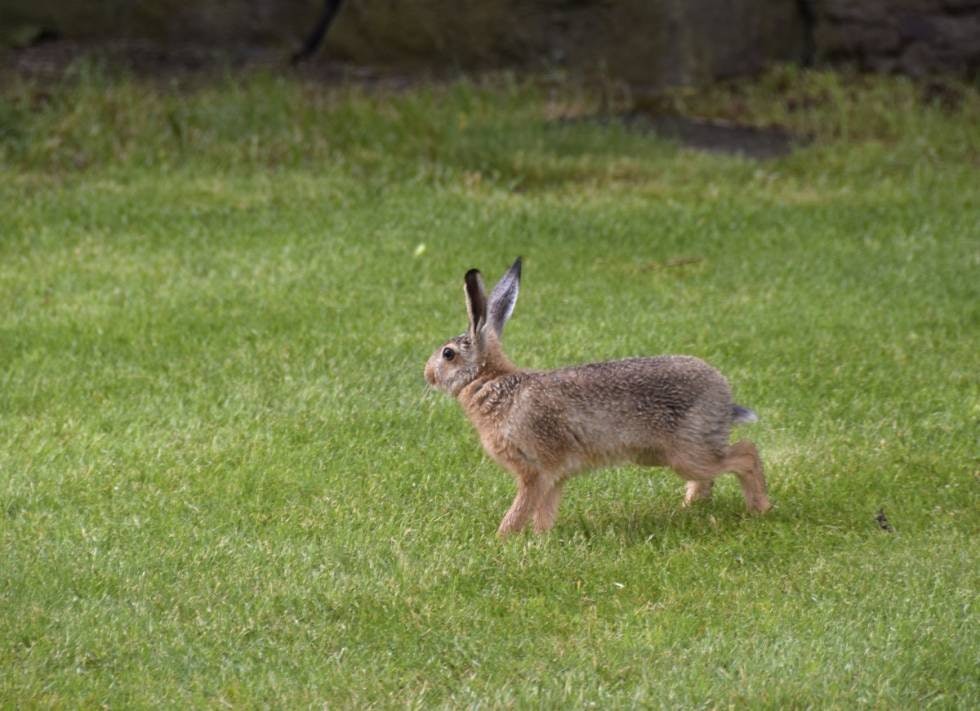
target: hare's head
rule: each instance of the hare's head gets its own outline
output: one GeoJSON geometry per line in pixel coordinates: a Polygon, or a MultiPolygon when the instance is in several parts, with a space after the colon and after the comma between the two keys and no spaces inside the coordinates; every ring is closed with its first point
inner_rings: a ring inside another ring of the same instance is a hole
{"type": "Polygon", "coordinates": [[[514,369],[502,352],[500,342],[502,331],[514,308],[518,295],[521,271],[521,258],[518,257],[487,298],[480,272],[475,269],[468,270],[464,279],[464,288],[469,319],[469,325],[466,332],[449,340],[439,347],[428,360],[425,367],[425,379],[431,385],[455,397],[468,384],[483,375],[494,375],[514,369]]]}

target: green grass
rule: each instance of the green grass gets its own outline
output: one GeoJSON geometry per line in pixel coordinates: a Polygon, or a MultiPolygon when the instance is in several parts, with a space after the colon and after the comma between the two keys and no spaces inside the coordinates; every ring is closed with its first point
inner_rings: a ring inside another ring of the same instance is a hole
{"type": "Polygon", "coordinates": [[[724,114],[737,95],[743,120],[806,129],[816,140],[790,157],[767,163],[698,154],[639,133],[549,119],[586,113],[598,100],[583,89],[499,80],[374,93],[257,76],[187,88],[100,76],[90,68],[62,86],[7,84],[0,110],[0,707],[583,707],[976,707],[980,701],[977,623],[980,381],[980,97],[968,86],[957,110],[924,104],[911,83],[781,71],[757,81],[679,99],[690,111],[724,114]],[[680,352],[703,356],[730,376],[738,401],[757,409],[762,422],[740,430],[763,451],[775,510],[766,517],[747,517],[734,478],[723,479],[712,503],[681,510],[682,484],[670,473],[626,468],[583,477],[570,484],[555,531],[500,543],[493,534],[514,490],[509,477],[487,460],[455,403],[424,388],[420,370],[431,350],[465,325],[461,274],[474,265],[495,279],[518,253],[526,257],[523,293],[506,338],[514,360],[536,368],[629,355],[680,352]],[[881,507],[896,531],[884,532],[874,519],[881,507]]]}

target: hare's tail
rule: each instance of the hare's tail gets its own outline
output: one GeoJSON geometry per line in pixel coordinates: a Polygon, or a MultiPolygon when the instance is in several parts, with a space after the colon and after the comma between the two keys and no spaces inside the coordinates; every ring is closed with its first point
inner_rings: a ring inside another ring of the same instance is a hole
{"type": "Polygon", "coordinates": [[[755,411],[745,407],[733,403],[731,411],[733,423],[752,423],[758,421],[758,417],[755,411]]]}

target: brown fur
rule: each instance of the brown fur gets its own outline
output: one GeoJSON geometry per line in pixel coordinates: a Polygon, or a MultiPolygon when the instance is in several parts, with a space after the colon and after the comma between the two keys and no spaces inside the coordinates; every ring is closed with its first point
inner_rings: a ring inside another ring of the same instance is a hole
{"type": "Polygon", "coordinates": [[[469,332],[445,343],[430,358],[425,367],[426,381],[456,397],[476,429],[486,453],[516,477],[518,493],[497,531],[502,536],[522,530],[532,518],[536,532],[552,528],[565,482],[577,473],[622,462],[669,467],[687,481],[685,504],[710,497],[713,478],[728,471],[738,476],[749,511],[764,512],[769,508],[762,463],[752,442],[727,443],[736,415],[727,380],[706,362],[690,356],[663,356],[596,363],[547,371],[530,371],[517,368],[505,357],[498,339],[516,300],[520,274],[519,259],[486,301],[478,272],[467,273],[466,289],[470,320],[469,332]]]}

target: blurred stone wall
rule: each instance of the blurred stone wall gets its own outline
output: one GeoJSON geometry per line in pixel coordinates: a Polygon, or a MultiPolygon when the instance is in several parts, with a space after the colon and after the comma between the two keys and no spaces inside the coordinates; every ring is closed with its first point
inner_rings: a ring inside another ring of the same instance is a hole
{"type": "Polygon", "coordinates": [[[805,28],[791,0],[529,0],[431,0],[407,4],[398,0],[352,0],[337,21],[331,43],[335,49],[356,60],[380,58],[388,60],[439,58],[440,62],[465,66],[491,64],[503,61],[563,66],[598,72],[639,85],[687,84],[757,71],[770,62],[801,59],[805,28]]]}
{"type": "Polygon", "coordinates": [[[980,0],[814,0],[814,41],[821,58],[829,61],[844,60],[855,63],[865,71],[898,72],[919,76],[939,72],[951,72],[976,76],[980,67],[980,0]]]}
{"type": "Polygon", "coordinates": [[[17,25],[25,29],[44,28],[68,39],[143,39],[175,43],[210,43],[221,45],[240,43],[260,44],[290,41],[301,35],[313,21],[320,3],[312,0],[0,0],[0,34],[6,27],[8,35],[17,25]]]}
{"type": "MultiPolygon", "coordinates": [[[[872,71],[901,71],[917,74],[948,70],[976,75],[980,59],[980,0],[413,0],[346,0],[321,55],[409,69],[516,66],[558,66],[626,81],[640,87],[686,84],[751,73],[777,61],[847,61],[872,71]]],[[[210,47],[279,46],[286,51],[297,48],[314,23],[322,4],[319,0],[31,0],[0,0],[0,42],[25,44],[46,32],[70,39],[146,39],[173,44],[201,43],[210,47]]]]}

